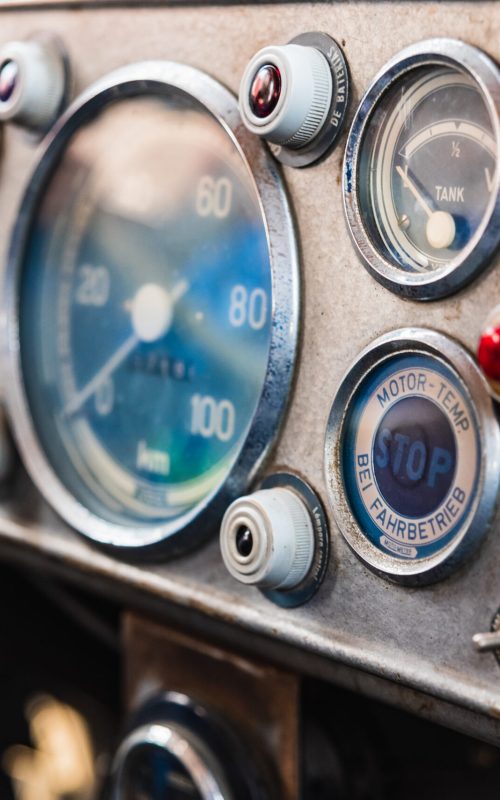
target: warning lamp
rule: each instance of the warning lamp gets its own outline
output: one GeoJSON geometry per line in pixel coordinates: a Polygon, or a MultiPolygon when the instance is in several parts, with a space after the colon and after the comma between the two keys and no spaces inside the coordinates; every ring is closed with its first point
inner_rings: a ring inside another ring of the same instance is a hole
{"type": "Polygon", "coordinates": [[[477,353],[477,359],[480,367],[484,375],[488,381],[495,395],[500,399],[500,307],[497,307],[487,321],[479,341],[477,353]]]}
{"type": "Polygon", "coordinates": [[[271,142],[296,149],[304,146],[314,138],[322,127],[327,117],[332,97],[332,74],[327,59],[317,48],[293,44],[281,46],[269,46],[261,50],[250,60],[243,77],[240,90],[240,108],[244,123],[248,129],[271,142]]]}

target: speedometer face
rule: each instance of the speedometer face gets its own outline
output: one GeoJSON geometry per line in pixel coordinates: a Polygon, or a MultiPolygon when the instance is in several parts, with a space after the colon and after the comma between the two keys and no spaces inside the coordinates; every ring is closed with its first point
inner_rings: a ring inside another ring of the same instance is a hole
{"type": "Polygon", "coordinates": [[[225,484],[243,450],[267,380],[273,324],[273,280],[266,224],[252,175],[234,140],[214,116],[188,94],[155,88],[101,103],[98,111],[69,121],[60,134],[61,144],[45,170],[31,220],[22,258],[19,297],[22,376],[30,414],[44,456],[69,494],[99,519],[112,524],[101,539],[138,544],[137,529],[166,525],[167,532],[181,528],[225,484]],[[115,526],[135,531],[120,539],[115,526]]]}
{"type": "MultiPolygon", "coordinates": [[[[497,151],[498,147],[498,119],[484,88],[460,63],[450,65],[453,42],[431,49],[428,55],[403,55],[395,68],[392,64],[372,88],[373,106],[368,112],[369,100],[363,101],[357,116],[364,119],[359,140],[349,146],[356,149],[355,181],[357,194],[354,211],[348,207],[348,212],[357,217],[352,228],[355,240],[365,239],[361,249],[368,266],[382,282],[409,295],[425,298],[447,294],[470,278],[492,256],[498,236],[498,225],[494,220],[498,193],[497,151]],[[442,64],[436,62],[435,50],[440,51],[442,64]]],[[[480,67],[491,71],[490,79],[498,84],[498,72],[491,62],[472,48],[455,43],[458,51],[478,61],[480,67]]]]}

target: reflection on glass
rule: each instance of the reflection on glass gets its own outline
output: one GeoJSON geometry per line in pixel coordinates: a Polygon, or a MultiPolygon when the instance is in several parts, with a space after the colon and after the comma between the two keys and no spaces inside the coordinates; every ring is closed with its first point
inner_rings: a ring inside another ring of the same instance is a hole
{"type": "Polygon", "coordinates": [[[192,778],[174,755],[162,748],[149,745],[145,745],[134,749],[127,759],[121,783],[123,790],[123,800],[202,800],[202,797],[195,785],[192,778]]]}

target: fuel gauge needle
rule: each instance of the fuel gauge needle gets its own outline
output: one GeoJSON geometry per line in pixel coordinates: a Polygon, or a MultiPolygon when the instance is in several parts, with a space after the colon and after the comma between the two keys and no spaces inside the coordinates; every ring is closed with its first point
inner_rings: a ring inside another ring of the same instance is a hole
{"type": "Polygon", "coordinates": [[[417,201],[423,209],[429,218],[432,216],[433,212],[431,208],[424,198],[420,193],[416,187],[414,183],[408,176],[408,170],[403,170],[399,164],[396,168],[397,173],[399,174],[403,182],[403,187],[409,189],[417,201]]]}
{"type": "Polygon", "coordinates": [[[403,187],[409,189],[419,204],[428,216],[426,227],[426,235],[429,245],[436,249],[447,249],[452,243],[456,234],[456,228],[454,218],[449,212],[440,210],[433,211],[430,206],[418,190],[414,183],[408,176],[408,171],[403,169],[398,165],[396,170],[403,182],[403,187]]]}

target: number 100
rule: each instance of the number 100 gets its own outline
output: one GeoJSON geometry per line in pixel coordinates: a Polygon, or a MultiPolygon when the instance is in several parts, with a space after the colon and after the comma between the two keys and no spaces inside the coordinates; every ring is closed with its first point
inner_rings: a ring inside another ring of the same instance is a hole
{"type": "Polygon", "coordinates": [[[235,422],[235,411],[234,406],[229,400],[225,399],[218,401],[211,396],[196,394],[191,397],[191,433],[200,435],[205,438],[210,438],[215,437],[222,441],[228,441],[234,436],[235,422]]]}

